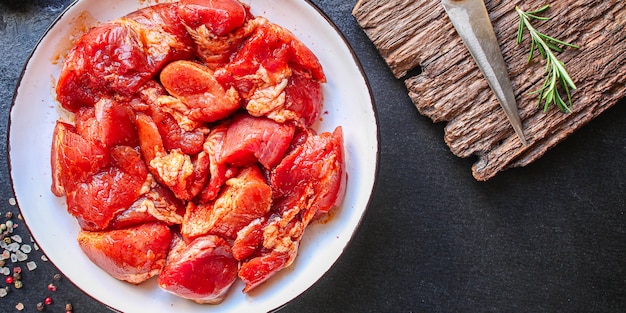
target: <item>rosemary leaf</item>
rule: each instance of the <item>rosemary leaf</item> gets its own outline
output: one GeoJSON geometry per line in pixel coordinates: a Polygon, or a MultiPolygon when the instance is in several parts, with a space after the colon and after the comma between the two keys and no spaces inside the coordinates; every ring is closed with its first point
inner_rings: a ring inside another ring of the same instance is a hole
{"type": "Polygon", "coordinates": [[[520,18],[516,43],[521,44],[525,28],[530,34],[531,43],[528,60],[529,63],[534,55],[536,49],[546,62],[545,70],[546,78],[541,88],[533,93],[538,93],[539,102],[537,106],[541,106],[542,100],[544,103],[543,110],[546,111],[551,104],[555,105],[563,112],[571,112],[572,99],[571,98],[571,90],[577,89],[574,82],[568,73],[563,62],[556,57],[554,52],[561,52],[563,47],[578,48],[578,46],[565,42],[544,34],[535,29],[531,22],[533,20],[548,21],[550,17],[544,17],[537,15],[549,9],[549,5],[545,5],[537,10],[527,12],[523,11],[516,5],[515,9],[520,18]],[[567,97],[567,103],[561,96],[559,92],[559,85],[565,93],[567,97]]]}

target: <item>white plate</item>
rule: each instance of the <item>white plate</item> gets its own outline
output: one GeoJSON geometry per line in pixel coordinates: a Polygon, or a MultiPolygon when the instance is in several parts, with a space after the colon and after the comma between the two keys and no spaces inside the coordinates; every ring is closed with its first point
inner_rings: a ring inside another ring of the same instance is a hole
{"type": "Polygon", "coordinates": [[[328,83],[324,85],[325,106],[318,131],[331,131],[338,125],[343,126],[346,154],[346,164],[349,177],[345,199],[341,208],[328,222],[312,224],[306,231],[295,262],[249,295],[242,294],[243,283],[237,282],[230,291],[226,300],[220,305],[201,305],[171,295],[161,290],[153,279],[139,286],[130,285],[112,278],[87,259],[80,249],[75,239],[79,229],[74,219],[67,213],[64,198],[57,198],[51,192],[50,150],[52,133],[58,114],[53,89],[60,70],[61,62],[55,62],[61,49],[68,49],[68,37],[76,32],[76,26],[89,21],[89,14],[99,23],[120,17],[139,8],[153,4],[145,0],[133,1],[116,0],[112,1],[80,0],[71,5],[56,21],[37,45],[26,66],[16,92],[10,118],[9,153],[14,191],[23,217],[36,242],[62,273],[86,293],[111,308],[125,312],[264,312],[280,307],[306,290],[330,269],[343,252],[357,228],[369,202],[374,185],[378,163],[378,135],[376,115],[368,84],[358,62],[341,34],[315,6],[303,0],[244,0],[250,5],[253,14],[265,16],[271,21],[288,28],[318,56],[327,76],[328,83]]]}

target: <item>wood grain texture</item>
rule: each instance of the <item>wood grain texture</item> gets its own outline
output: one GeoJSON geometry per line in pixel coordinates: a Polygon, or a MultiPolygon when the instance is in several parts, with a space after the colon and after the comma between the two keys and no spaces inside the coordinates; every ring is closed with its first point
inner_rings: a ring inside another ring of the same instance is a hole
{"type": "Polygon", "coordinates": [[[536,160],[568,136],[605,111],[626,96],[626,2],[618,0],[583,0],[554,2],[544,15],[553,19],[546,22],[534,22],[535,27],[543,33],[580,46],[579,49],[567,49],[556,55],[566,66],[577,87],[572,93],[572,113],[562,113],[554,106],[544,112],[538,105],[537,94],[530,94],[543,85],[545,62],[537,55],[527,64],[530,41],[527,32],[521,45],[515,43],[519,18],[514,9],[517,4],[522,10],[534,10],[544,5],[545,1],[521,1],[485,0],[486,5],[504,56],[516,95],[525,134],[530,144],[524,147],[516,136],[497,100],[449,20],[438,0],[426,1],[394,0],[359,0],[352,13],[361,27],[377,48],[395,76],[405,81],[409,95],[419,112],[437,122],[446,122],[444,140],[455,155],[465,158],[475,155],[478,159],[471,169],[476,180],[486,181],[507,168],[525,166],[536,160]],[[416,68],[422,69],[418,75],[406,75],[416,68]]]}

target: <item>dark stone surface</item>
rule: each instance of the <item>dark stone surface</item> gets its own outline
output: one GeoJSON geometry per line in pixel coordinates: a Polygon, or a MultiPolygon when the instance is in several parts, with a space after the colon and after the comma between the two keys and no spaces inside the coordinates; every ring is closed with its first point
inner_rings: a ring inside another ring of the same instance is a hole
{"type": "MultiPolygon", "coordinates": [[[[379,116],[381,150],[378,182],[370,206],[351,244],[333,268],[310,289],[283,308],[282,312],[589,312],[625,312],[626,308],[626,111],[624,100],[549,152],[541,159],[528,167],[505,171],[486,183],[475,182],[469,169],[474,160],[460,159],[452,155],[443,141],[443,126],[419,115],[406,94],[404,84],[393,77],[350,13],[356,1],[314,0],[316,4],[334,21],[350,42],[361,62],[371,84],[379,116]]],[[[7,128],[12,97],[23,66],[40,36],[70,2],[66,0],[16,1],[0,0],[0,111],[3,117],[1,127],[0,222],[5,223],[4,213],[11,210],[16,216],[19,210],[8,201],[13,197],[7,157],[7,128]]],[[[0,299],[0,312],[14,312],[16,303],[23,302],[27,312],[36,312],[35,305],[50,295],[54,300],[47,312],[62,312],[66,302],[72,302],[75,312],[110,312],[107,308],[85,295],[67,280],[53,281],[53,275],[58,272],[51,263],[42,261],[40,251],[33,251],[28,257],[39,265],[35,271],[28,271],[22,263],[24,287],[0,299]],[[56,292],[49,291],[46,286],[53,282],[59,287],[56,292]]],[[[20,227],[15,231],[28,239],[24,223],[13,217],[20,227]]],[[[7,286],[1,274],[0,287],[7,286]]]]}

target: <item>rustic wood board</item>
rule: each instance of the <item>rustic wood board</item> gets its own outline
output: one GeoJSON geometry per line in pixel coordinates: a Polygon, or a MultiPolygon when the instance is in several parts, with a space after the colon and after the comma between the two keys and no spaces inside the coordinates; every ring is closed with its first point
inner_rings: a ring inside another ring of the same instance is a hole
{"type": "Polygon", "coordinates": [[[537,95],[529,93],[540,88],[544,80],[544,61],[537,54],[531,62],[527,63],[530,41],[526,32],[522,45],[515,44],[519,19],[514,9],[516,4],[524,10],[534,10],[546,4],[545,0],[514,2],[499,0],[485,0],[486,5],[503,53],[515,91],[528,145],[524,147],[515,134],[491,90],[457,34],[438,0],[359,0],[352,13],[361,27],[377,48],[397,78],[404,79],[409,95],[419,112],[437,122],[447,122],[444,138],[453,153],[460,157],[479,156],[471,170],[476,180],[486,181],[507,168],[525,166],[536,160],[552,147],[621,100],[626,94],[626,2],[618,0],[593,0],[555,1],[544,14],[553,20],[533,23],[539,31],[580,46],[580,49],[567,49],[557,55],[565,64],[577,87],[572,93],[573,113],[562,113],[554,106],[544,112],[538,105],[537,95]],[[421,68],[421,73],[412,76],[407,74],[416,68],[421,68]]]}

